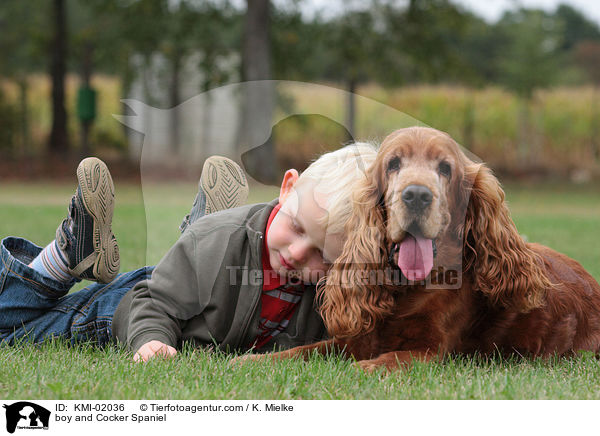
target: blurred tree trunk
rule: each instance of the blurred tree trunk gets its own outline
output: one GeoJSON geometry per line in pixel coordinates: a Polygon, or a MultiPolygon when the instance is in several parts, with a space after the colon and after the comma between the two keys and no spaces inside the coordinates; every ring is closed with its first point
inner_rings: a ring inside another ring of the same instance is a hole
{"type": "Polygon", "coordinates": [[[473,151],[474,142],[475,110],[474,92],[468,88],[466,92],[464,112],[463,135],[463,146],[468,150],[473,151]]]}
{"type": "Polygon", "coordinates": [[[171,60],[171,80],[169,93],[170,113],[170,149],[174,156],[178,154],[180,143],[180,111],[179,107],[180,101],[180,79],[183,57],[180,51],[176,49],[171,60]]]}
{"type": "MultiPolygon", "coordinates": [[[[157,103],[154,98],[152,91],[152,84],[154,65],[151,54],[144,54],[143,57],[142,80],[142,88],[144,101],[147,106],[155,107],[157,103]]],[[[148,110],[144,110],[143,117],[143,132],[150,132],[150,126],[153,121],[148,110]]],[[[137,115],[140,116],[139,112],[137,115]]]]}
{"type": "Polygon", "coordinates": [[[347,82],[347,91],[348,93],[346,105],[346,128],[349,134],[348,141],[353,141],[355,134],[356,105],[355,93],[356,93],[357,82],[354,77],[350,77],[347,82]]]}
{"type": "Polygon", "coordinates": [[[31,156],[31,140],[29,128],[29,112],[27,100],[28,100],[28,81],[24,73],[18,80],[20,109],[21,139],[21,153],[23,157],[28,158],[31,156]]]}
{"type": "Polygon", "coordinates": [[[532,136],[531,113],[531,102],[529,98],[520,98],[518,121],[517,152],[517,167],[522,171],[532,164],[531,154],[532,148],[532,136]]]}
{"type": "Polygon", "coordinates": [[[203,94],[204,98],[201,125],[201,138],[200,145],[201,143],[202,161],[211,155],[219,152],[211,141],[212,135],[212,129],[213,129],[211,113],[213,103],[211,94],[205,90],[203,94]]]}
{"type": "Polygon", "coordinates": [[[54,22],[54,35],[51,48],[52,55],[51,66],[52,90],[52,128],[50,137],[49,148],[50,153],[56,154],[65,155],[69,148],[69,144],[67,130],[67,116],[65,106],[65,83],[67,48],[66,9],[65,4],[65,0],[54,0],[52,9],[54,22]]]}
{"type": "Polygon", "coordinates": [[[247,9],[244,25],[242,52],[242,72],[244,81],[265,81],[263,82],[244,85],[242,95],[242,110],[238,142],[241,151],[246,151],[242,159],[248,173],[254,178],[262,183],[269,184],[275,183],[274,176],[278,174],[276,166],[277,162],[274,151],[273,136],[270,137],[275,95],[274,84],[267,80],[271,78],[271,56],[269,32],[270,20],[270,0],[247,0],[247,9]]]}
{"type": "Polygon", "coordinates": [[[598,139],[599,122],[598,111],[598,104],[597,100],[598,94],[598,85],[594,82],[592,90],[591,122],[590,143],[591,150],[591,154],[595,162],[598,162],[600,158],[600,145],[598,139]]]}
{"type": "Polygon", "coordinates": [[[244,80],[266,80],[270,78],[271,69],[270,52],[269,29],[270,21],[269,17],[270,9],[270,0],[247,0],[247,10],[244,24],[243,47],[243,66],[244,80]]]}
{"type": "MultiPolygon", "coordinates": [[[[92,43],[88,41],[84,45],[82,59],[82,68],[81,72],[83,85],[88,88],[91,88],[91,79],[93,66],[92,63],[94,47],[92,43]]],[[[82,158],[89,156],[90,154],[89,134],[92,122],[91,120],[81,121],[81,152],[82,158]]]]}

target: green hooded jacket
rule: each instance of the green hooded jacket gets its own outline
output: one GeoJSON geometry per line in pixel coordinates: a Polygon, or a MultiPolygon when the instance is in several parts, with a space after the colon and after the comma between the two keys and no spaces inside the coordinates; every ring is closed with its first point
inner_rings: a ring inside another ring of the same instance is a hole
{"type": "MultiPolygon", "coordinates": [[[[263,240],[268,218],[278,200],[266,204],[255,204],[219,212],[202,217],[192,224],[156,266],[150,279],[140,282],[123,297],[115,312],[112,325],[113,335],[118,341],[126,343],[133,352],[146,343],[155,339],[176,348],[187,340],[199,346],[213,344],[226,351],[244,351],[251,347],[257,335],[261,309],[263,240]]],[[[288,327],[263,347],[260,351],[270,351],[276,348],[289,348],[318,341],[326,337],[326,331],[321,318],[315,310],[315,286],[307,286],[288,327]]]]}

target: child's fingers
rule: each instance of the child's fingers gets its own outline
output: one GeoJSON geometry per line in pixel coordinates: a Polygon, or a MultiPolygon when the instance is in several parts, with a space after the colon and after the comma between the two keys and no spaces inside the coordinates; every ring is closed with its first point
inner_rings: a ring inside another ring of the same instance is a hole
{"type": "Polygon", "coordinates": [[[154,355],[154,353],[147,344],[145,344],[135,353],[134,358],[133,358],[135,362],[145,362],[154,355]]]}
{"type": "Polygon", "coordinates": [[[177,354],[177,353],[176,349],[170,346],[166,345],[164,345],[156,354],[167,357],[171,357],[177,354]]]}
{"type": "Polygon", "coordinates": [[[159,344],[153,344],[152,343],[151,348],[153,352],[152,354],[155,355],[159,355],[167,357],[175,356],[174,355],[178,352],[172,347],[162,343],[157,343],[159,344]]]}
{"type": "Polygon", "coordinates": [[[141,361],[145,362],[156,355],[167,357],[171,357],[177,354],[176,349],[163,343],[159,341],[150,341],[142,346],[135,354],[133,358],[134,361],[137,362],[141,361]]]}

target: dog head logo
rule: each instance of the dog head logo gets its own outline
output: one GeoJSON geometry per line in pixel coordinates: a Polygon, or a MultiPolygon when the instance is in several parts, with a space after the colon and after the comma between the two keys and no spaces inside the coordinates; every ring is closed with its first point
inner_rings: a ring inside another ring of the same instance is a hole
{"type": "Polygon", "coordinates": [[[48,429],[50,416],[51,412],[43,407],[31,402],[18,402],[10,405],[4,405],[6,418],[6,428],[9,433],[14,433],[17,428],[30,429],[48,429]]]}
{"type": "MultiPolygon", "coordinates": [[[[277,135],[277,126],[280,122],[281,137],[302,130],[304,118],[318,116],[322,118],[317,125],[346,132],[348,137],[377,142],[388,134],[391,126],[395,129],[424,124],[393,107],[359,95],[352,96],[355,106],[363,121],[352,127],[345,117],[345,111],[340,105],[349,100],[350,93],[339,89],[315,84],[284,81],[254,81],[226,85],[195,96],[175,107],[167,109],[155,108],[133,98],[121,101],[127,108],[127,114],[112,116],[134,131],[132,145],[139,157],[143,199],[145,207],[146,231],[148,235],[161,234],[168,238],[165,243],[174,244],[179,236],[175,231],[166,234],[164,226],[164,193],[160,189],[160,184],[152,183],[159,171],[170,171],[174,174],[186,174],[198,179],[202,165],[208,156],[217,155],[227,157],[242,165],[248,178],[265,185],[277,186],[281,181],[283,169],[292,166],[291,162],[276,160],[283,154],[274,152],[277,135]],[[271,100],[265,97],[265,104],[273,109],[267,118],[258,107],[242,111],[244,95],[272,95],[273,91],[279,96],[271,100]],[[275,101],[286,101],[285,94],[303,96],[300,104],[280,104],[276,109],[271,104],[275,101]],[[291,130],[283,127],[285,123],[295,119],[299,120],[291,130]],[[243,121],[242,113],[246,114],[249,120],[243,121]],[[269,171],[262,170],[269,166],[269,171]]],[[[198,301],[183,305],[153,292],[153,302],[174,317],[188,319],[203,311],[209,301],[198,301]]],[[[449,270],[462,263],[461,252],[449,259],[444,258],[449,270]]],[[[146,258],[154,262],[156,254],[149,242],[146,246],[146,258]]],[[[392,255],[389,264],[395,265],[393,273],[401,271],[392,255]]],[[[327,184],[320,183],[315,192],[327,191],[327,184]]],[[[459,288],[461,278],[457,277],[451,284],[459,288]]],[[[300,154],[303,146],[299,141],[294,146],[300,154]]],[[[448,287],[448,283],[439,284],[431,283],[432,287],[448,287]]],[[[436,257],[432,244],[431,257],[436,257]]],[[[314,198],[322,209],[318,198],[314,198]]]]}

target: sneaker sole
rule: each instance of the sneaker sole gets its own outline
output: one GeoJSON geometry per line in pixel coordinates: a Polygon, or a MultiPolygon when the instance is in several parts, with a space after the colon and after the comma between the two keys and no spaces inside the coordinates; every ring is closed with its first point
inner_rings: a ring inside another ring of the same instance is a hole
{"type": "Polygon", "coordinates": [[[206,196],[206,200],[205,215],[222,210],[238,207],[244,204],[247,199],[249,190],[246,178],[240,167],[234,162],[227,158],[219,156],[211,156],[205,161],[199,183],[199,188],[202,189],[206,196]]]}
{"type": "Polygon", "coordinates": [[[85,158],[79,165],[77,169],[77,176],[85,209],[92,216],[94,224],[93,231],[93,245],[97,257],[93,265],[93,274],[99,281],[107,283],[113,280],[120,268],[120,256],[117,242],[111,228],[114,206],[114,185],[109,171],[104,162],[96,158],[85,158]]]}

